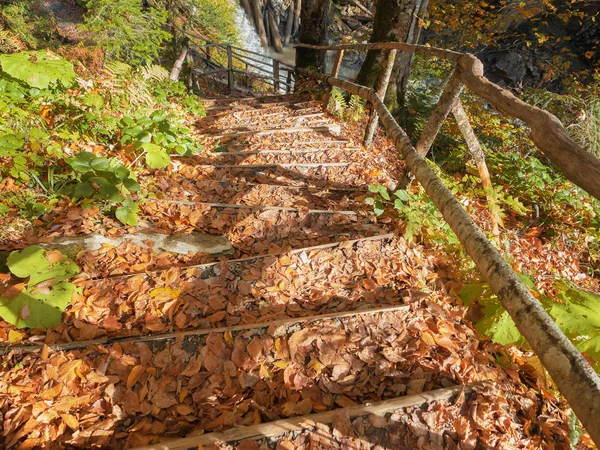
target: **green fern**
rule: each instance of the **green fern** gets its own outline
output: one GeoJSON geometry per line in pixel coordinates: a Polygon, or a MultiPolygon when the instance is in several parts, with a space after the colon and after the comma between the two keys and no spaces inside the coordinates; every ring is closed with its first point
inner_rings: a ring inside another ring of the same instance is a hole
{"type": "Polygon", "coordinates": [[[149,66],[141,68],[141,74],[144,80],[151,80],[156,82],[160,82],[164,81],[168,79],[170,74],[165,68],[159,65],[154,64],[149,66]]]}
{"type": "Polygon", "coordinates": [[[0,29],[0,53],[12,53],[27,50],[27,46],[12,32],[8,30],[4,30],[0,29]]]}
{"type": "Polygon", "coordinates": [[[365,110],[366,100],[361,99],[358,95],[352,95],[349,100],[348,105],[345,112],[345,119],[352,122],[356,122],[360,120],[364,116],[365,110]]]}
{"type": "Polygon", "coordinates": [[[344,116],[344,112],[348,106],[343,92],[339,89],[333,88],[330,94],[328,106],[328,109],[330,113],[339,118],[341,118],[344,116]]]}

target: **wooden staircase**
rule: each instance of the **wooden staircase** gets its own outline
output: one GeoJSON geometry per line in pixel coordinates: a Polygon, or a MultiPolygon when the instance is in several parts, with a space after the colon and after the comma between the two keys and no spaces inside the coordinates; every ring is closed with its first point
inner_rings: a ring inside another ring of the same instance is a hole
{"type": "Polygon", "coordinates": [[[568,419],[543,389],[543,380],[527,361],[510,362],[508,350],[479,335],[464,318],[464,312],[447,293],[435,267],[437,258],[399,236],[394,223],[379,224],[363,201],[368,184],[394,182],[380,167],[381,149],[361,147],[357,132],[323,112],[319,102],[293,95],[263,98],[207,101],[208,117],[199,120],[195,129],[204,142],[204,151],[139,180],[156,198],[142,206],[153,225],[167,232],[193,230],[226,235],[235,249],[231,257],[180,266],[129,266],[108,257],[106,248],[99,250],[93,266],[76,282],[83,292],[56,334],[38,337],[39,344],[16,345],[0,359],[0,403],[9,403],[11,412],[3,418],[3,448],[91,448],[186,449],[190,448],[283,449],[334,448],[561,448],[559,443],[568,443],[568,419]],[[91,310],[105,318],[93,324],[86,319],[91,310]],[[60,395],[78,391],[79,397],[60,395]]]}

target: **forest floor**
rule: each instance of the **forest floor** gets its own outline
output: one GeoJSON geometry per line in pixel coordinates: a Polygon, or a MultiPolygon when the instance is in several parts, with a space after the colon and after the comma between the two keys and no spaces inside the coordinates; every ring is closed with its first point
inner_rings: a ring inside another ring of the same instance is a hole
{"type": "MultiPolygon", "coordinates": [[[[401,221],[390,214],[376,218],[364,200],[369,184],[393,185],[401,164],[391,144],[381,136],[369,150],[360,147],[360,127],[337,120],[322,110],[321,104],[304,95],[258,99],[206,100],[207,116],[195,123],[195,132],[205,145],[200,155],[178,159],[166,169],[146,172],[137,179],[151,197],[140,206],[148,229],[168,234],[195,231],[226,236],[233,248],[233,254],[216,257],[205,254],[179,255],[129,243],[80,252],[75,260],[83,272],[72,281],[81,289],[59,325],[48,330],[18,330],[2,322],[0,339],[13,344],[1,357],[0,394],[3,428],[0,445],[6,448],[135,448],[164,441],[168,447],[152,446],[146,448],[228,448],[247,449],[370,448],[569,448],[570,416],[566,405],[554,395],[533,354],[493,343],[474,329],[455,293],[463,282],[454,256],[404,240],[401,221]],[[268,431],[256,428],[243,438],[235,435],[244,428],[305,415],[300,424],[279,423],[268,431]],[[377,401],[388,401],[367,414],[356,407],[377,401]],[[229,438],[215,432],[232,430],[229,438]],[[408,399],[402,407],[393,401],[408,399]]],[[[63,204],[54,209],[49,223],[35,231],[24,230],[2,246],[6,251],[53,239],[95,232],[110,236],[135,231],[91,208],[63,204]]],[[[548,261],[571,280],[580,274],[577,259],[557,258],[557,249],[529,243],[535,237],[515,233],[514,248],[529,248],[514,254],[515,264],[543,270],[548,261]]],[[[483,207],[476,220],[487,229],[486,213],[483,207]]]]}

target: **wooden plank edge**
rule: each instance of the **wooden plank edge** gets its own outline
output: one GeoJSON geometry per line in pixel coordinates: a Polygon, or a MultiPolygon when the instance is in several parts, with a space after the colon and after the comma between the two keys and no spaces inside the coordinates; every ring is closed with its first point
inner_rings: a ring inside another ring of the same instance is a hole
{"type": "Polygon", "coordinates": [[[448,400],[462,393],[468,394],[473,392],[476,387],[482,386],[484,382],[477,382],[468,384],[439,389],[418,394],[414,394],[373,403],[343,408],[338,408],[330,411],[249,426],[242,426],[222,432],[214,432],[192,437],[181,438],[166,442],[134,448],[133,450],[186,450],[190,448],[200,448],[204,445],[219,443],[236,442],[248,439],[258,440],[266,438],[272,438],[307,429],[313,428],[316,423],[330,424],[336,415],[346,410],[351,418],[355,418],[372,414],[382,415],[406,408],[418,406],[435,401],[448,400]]]}
{"type": "MultiPolygon", "coordinates": [[[[262,154],[287,154],[324,153],[334,151],[341,151],[354,152],[362,150],[358,147],[335,147],[331,148],[292,149],[288,150],[284,149],[274,150],[259,150],[235,152],[212,152],[209,156],[221,157],[232,156],[242,156],[262,154]]],[[[175,154],[172,156],[177,156],[181,157],[183,155],[175,154]]]]}
{"type": "MultiPolygon", "coordinates": [[[[242,263],[270,257],[277,257],[289,254],[295,254],[307,251],[311,251],[320,250],[338,247],[344,245],[353,245],[359,242],[384,240],[393,238],[394,233],[387,233],[379,235],[371,236],[349,240],[322,244],[315,246],[292,249],[287,251],[268,254],[258,255],[242,258],[225,260],[189,266],[176,267],[181,270],[194,269],[204,269],[216,266],[223,263],[230,264],[242,263]]],[[[172,268],[160,270],[102,277],[90,278],[82,281],[100,281],[110,279],[118,279],[139,276],[151,276],[166,272],[172,268]]]]}
{"type": "Polygon", "coordinates": [[[346,167],[352,164],[352,162],[340,162],[336,163],[292,163],[270,164],[247,164],[227,165],[205,164],[194,165],[194,167],[203,168],[228,169],[247,169],[251,170],[260,169],[276,168],[281,167],[281,168],[302,167],[314,168],[321,167],[346,167]]]}
{"type": "MultiPolygon", "coordinates": [[[[70,342],[57,344],[48,344],[49,348],[56,351],[65,351],[84,348],[91,345],[104,345],[116,343],[134,342],[150,342],[181,338],[187,336],[201,336],[213,333],[235,332],[272,327],[277,327],[324,320],[338,319],[361,315],[374,314],[403,311],[409,310],[409,305],[391,305],[374,308],[351,310],[353,311],[342,311],[317,315],[281,319],[272,321],[213,328],[202,328],[172,332],[136,336],[118,337],[105,337],[92,340],[70,342]]],[[[0,348],[1,350],[19,352],[36,351],[42,349],[43,344],[39,345],[23,345],[7,346],[0,348]]]]}
{"type": "Polygon", "coordinates": [[[229,208],[236,209],[247,209],[268,210],[272,210],[290,212],[306,212],[307,214],[324,215],[330,214],[351,215],[358,215],[359,212],[351,210],[328,210],[312,209],[304,210],[293,207],[288,207],[264,205],[255,205],[235,204],[219,203],[199,202],[179,200],[159,199],[145,199],[145,201],[166,202],[166,203],[188,205],[205,205],[214,208],[218,208],[225,209],[229,208]]]}
{"type": "Polygon", "coordinates": [[[251,135],[260,136],[278,133],[293,133],[318,132],[329,132],[335,135],[341,133],[341,126],[338,124],[328,124],[330,125],[307,127],[295,127],[279,128],[260,130],[252,130],[233,133],[229,133],[218,135],[206,135],[204,136],[213,139],[232,138],[242,136],[251,135]]]}

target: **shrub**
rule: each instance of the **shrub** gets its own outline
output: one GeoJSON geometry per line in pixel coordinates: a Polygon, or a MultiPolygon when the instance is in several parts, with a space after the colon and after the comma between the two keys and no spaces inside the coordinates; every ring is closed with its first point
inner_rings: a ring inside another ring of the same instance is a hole
{"type": "Polygon", "coordinates": [[[164,42],[171,37],[169,33],[163,30],[163,26],[166,22],[168,13],[161,7],[144,8],[139,0],[86,0],[88,11],[84,18],[83,31],[92,33],[91,38],[105,50],[107,56],[136,65],[150,63],[157,58],[164,42]]]}

